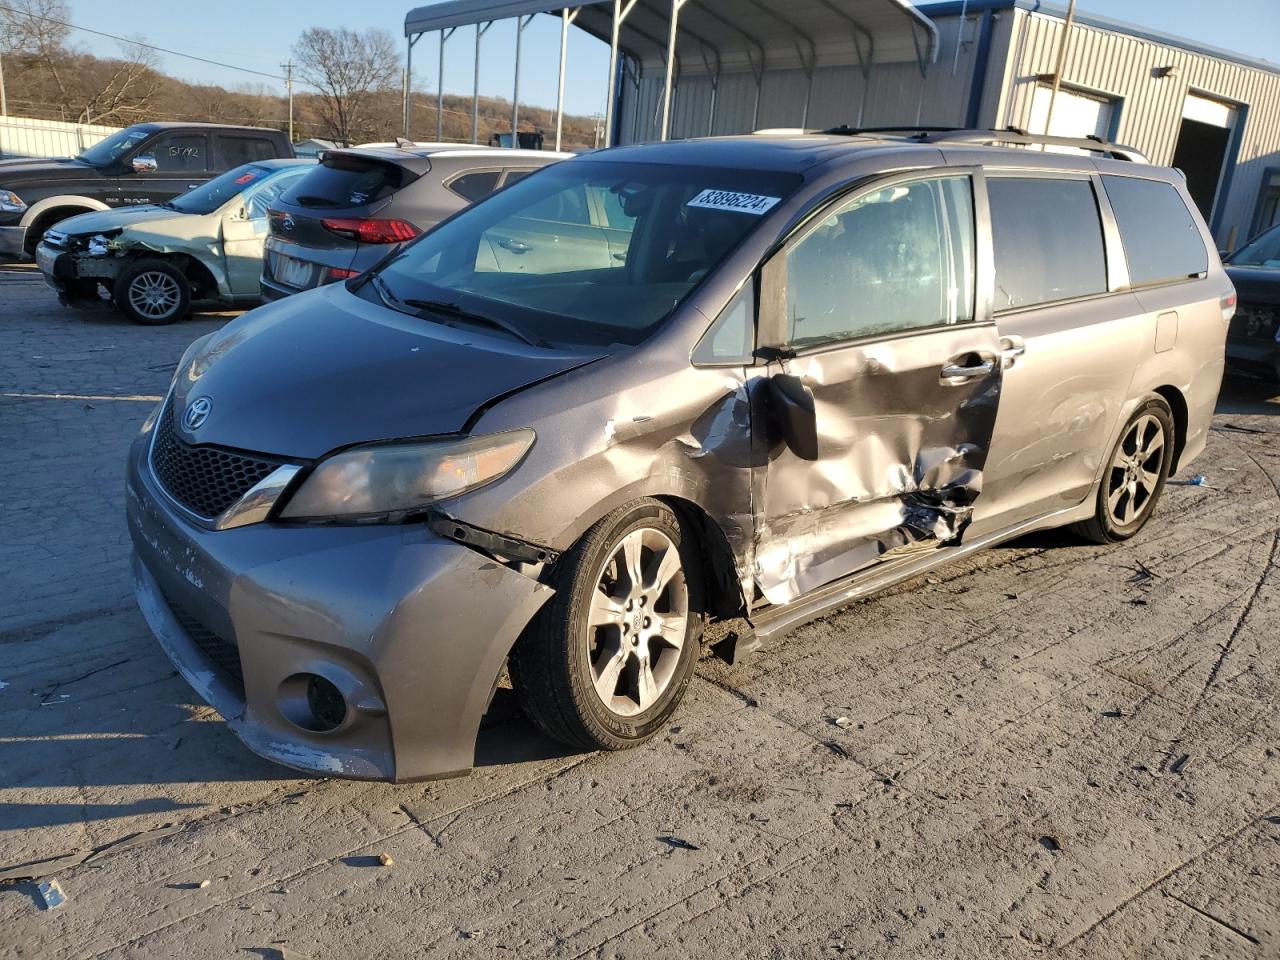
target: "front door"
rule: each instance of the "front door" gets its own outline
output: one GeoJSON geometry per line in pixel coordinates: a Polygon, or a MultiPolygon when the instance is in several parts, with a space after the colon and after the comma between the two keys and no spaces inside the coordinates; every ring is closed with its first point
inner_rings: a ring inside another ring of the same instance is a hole
{"type": "Polygon", "coordinates": [[[210,179],[208,156],[208,138],[206,134],[175,131],[171,133],[163,133],[142,145],[130,160],[136,157],[150,157],[154,159],[156,169],[145,172],[135,172],[128,164],[119,177],[119,190],[123,203],[136,205],[167,202],[210,179]]]}
{"type": "MultiPolygon", "coordinates": [[[[307,166],[299,166],[272,173],[260,182],[249,186],[241,196],[239,203],[232,203],[223,211],[222,230],[222,245],[228,283],[232,298],[256,298],[260,295],[265,241],[268,234],[268,210],[285,189],[311,169],[307,166]]],[[[243,176],[253,176],[251,171],[243,176]]]]}
{"type": "Polygon", "coordinates": [[[762,280],[761,341],[770,357],[770,408],[781,424],[756,488],[756,582],[767,600],[780,604],[888,557],[958,544],[978,495],[997,410],[1002,372],[997,331],[991,321],[989,297],[979,295],[978,277],[990,276],[990,244],[977,226],[975,191],[984,189],[968,171],[911,175],[862,188],[834,206],[766,264],[762,280]],[[812,436],[796,425],[811,410],[812,436]]]}

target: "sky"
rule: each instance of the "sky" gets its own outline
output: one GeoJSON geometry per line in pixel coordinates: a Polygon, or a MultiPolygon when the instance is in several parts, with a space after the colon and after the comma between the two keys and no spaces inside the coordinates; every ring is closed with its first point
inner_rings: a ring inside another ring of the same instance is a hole
{"type": "MultiPolygon", "coordinates": [[[[82,0],[68,0],[76,25],[139,38],[157,45],[264,72],[279,74],[300,31],[311,26],[363,28],[376,26],[390,31],[401,45],[404,15],[415,3],[390,0],[220,0],[216,5],[177,3],[172,0],[131,0],[124,5],[82,0]]],[[[1280,0],[1079,0],[1079,10],[1129,22],[1259,58],[1280,62],[1280,0]]],[[[558,16],[536,16],[524,33],[520,102],[555,107],[560,23],[558,16]]],[[[604,112],[608,46],[571,27],[565,96],[567,112],[587,115],[604,112]]],[[[515,21],[496,22],[483,39],[479,92],[489,95],[512,96],[515,21]]],[[[456,34],[446,47],[444,87],[447,93],[469,94],[472,90],[474,33],[467,27],[456,34]]],[[[166,55],[161,64],[168,73],[190,80],[233,86],[256,83],[273,84],[269,79],[166,55]]],[[[435,92],[437,83],[438,35],[425,35],[414,49],[415,89],[435,92]]],[[[76,39],[92,52],[110,55],[119,49],[112,41],[77,32],[76,39]]]]}

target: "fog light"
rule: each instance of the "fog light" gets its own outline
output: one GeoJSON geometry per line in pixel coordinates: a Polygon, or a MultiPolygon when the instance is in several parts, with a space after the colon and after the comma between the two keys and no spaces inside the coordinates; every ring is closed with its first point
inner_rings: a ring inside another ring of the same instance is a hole
{"type": "Polygon", "coordinates": [[[334,729],[341,725],[346,716],[347,708],[345,698],[334,684],[326,679],[317,675],[312,675],[308,681],[306,693],[307,703],[316,724],[316,730],[325,731],[334,729]]]}
{"type": "Polygon", "coordinates": [[[336,730],[344,724],[348,715],[348,706],[346,698],[337,685],[325,677],[311,673],[297,673],[285,679],[280,686],[278,694],[278,703],[281,714],[291,723],[304,730],[316,733],[326,733],[336,730]]]}

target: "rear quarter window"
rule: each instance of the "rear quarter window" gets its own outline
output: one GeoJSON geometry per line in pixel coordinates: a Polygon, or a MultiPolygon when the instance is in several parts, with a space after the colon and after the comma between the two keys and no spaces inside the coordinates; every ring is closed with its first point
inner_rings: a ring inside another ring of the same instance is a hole
{"type": "Polygon", "coordinates": [[[1175,187],[1165,182],[1118,176],[1103,176],[1102,180],[1120,231],[1132,285],[1139,286],[1178,281],[1205,274],[1208,269],[1208,254],[1195,219],[1175,187]]]}
{"type": "Polygon", "coordinates": [[[492,193],[496,187],[501,170],[482,170],[465,173],[455,177],[447,182],[448,189],[469,202],[475,202],[492,193]]]}
{"type": "Polygon", "coordinates": [[[220,169],[230,169],[249,163],[275,158],[276,150],[272,140],[263,137],[220,135],[216,141],[217,151],[214,159],[220,169]]]}
{"type": "Polygon", "coordinates": [[[1102,293],[1108,291],[1103,234],[1096,200],[1090,180],[1037,177],[987,177],[996,275],[995,310],[1012,310],[1102,293]]]}
{"type": "Polygon", "coordinates": [[[396,164],[375,159],[345,154],[330,154],[316,167],[285,191],[281,198],[282,202],[305,208],[343,209],[362,206],[385,199],[415,180],[416,176],[396,164]]]}

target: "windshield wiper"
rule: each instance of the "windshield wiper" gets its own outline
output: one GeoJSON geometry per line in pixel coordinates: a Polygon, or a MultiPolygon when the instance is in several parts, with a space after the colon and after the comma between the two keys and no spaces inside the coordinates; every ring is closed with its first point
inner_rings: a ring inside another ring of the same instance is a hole
{"type": "Polygon", "coordinates": [[[532,337],[517,326],[499,318],[473,313],[455,303],[443,301],[410,298],[402,301],[406,307],[441,314],[464,322],[496,329],[503,331],[531,346],[540,347],[550,347],[549,343],[543,339],[532,337]]]}

